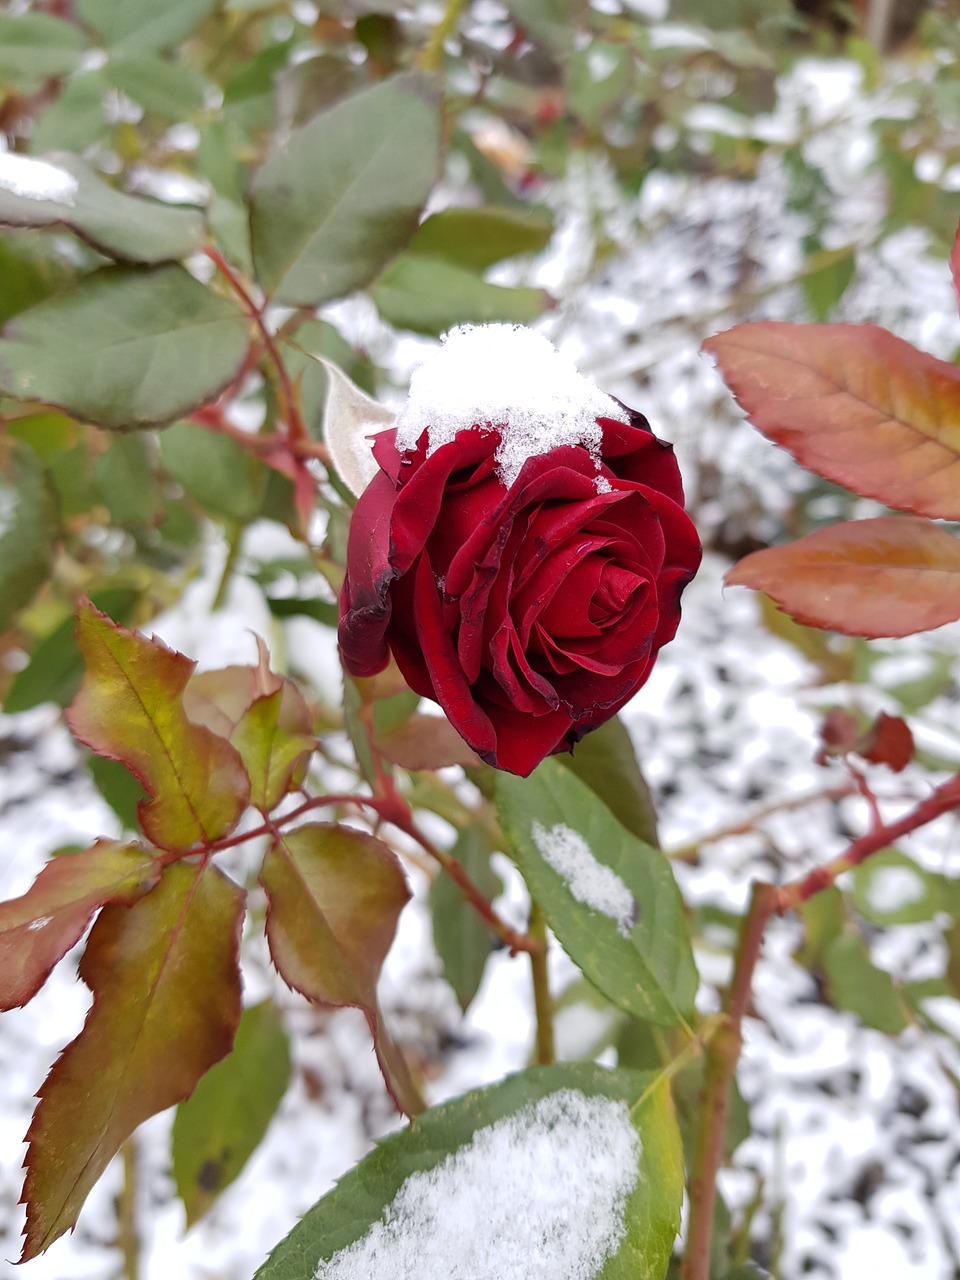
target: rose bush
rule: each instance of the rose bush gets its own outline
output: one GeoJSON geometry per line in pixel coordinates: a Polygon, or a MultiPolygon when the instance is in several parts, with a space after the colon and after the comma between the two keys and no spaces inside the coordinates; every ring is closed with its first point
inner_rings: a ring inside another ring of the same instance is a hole
{"type": "Polygon", "coordinates": [[[683,508],[682,486],[672,447],[656,439],[643,416],[631,413],[629,423],[599,417],[602,442],[597,451],[566,443],[526,459],[512,484],[506,485],[496,462],[502,431],[474,425],[432,450],[425,430],[412,450],[399,448],[396,429],[380,433],[372,446],[379,471],[360,497],[350,528],[339,637],[344,666],[354,676],[370,676],[385,668],[391,652],[411,689],[438,702],[455,728],[486,763],[525,776],[547,755],[565,749],[612,716],[644,685],[660,648],[674,636],[680,616],[680,594],[700,565],[701,547],[693,525],[683,508]]]}

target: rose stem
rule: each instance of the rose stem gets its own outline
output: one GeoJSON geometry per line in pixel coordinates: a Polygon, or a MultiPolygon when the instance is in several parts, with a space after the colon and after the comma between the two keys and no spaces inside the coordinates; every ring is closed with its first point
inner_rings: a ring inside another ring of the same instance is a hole
{"type": "Polygon", "coordinates": [[[446,0],[443,15],[431,32],[428,42],[419,55],[418,61],[422,70],[429,72],[439,72],[442,66],[445,41],[454,31],[462,13],[467,6],[468,0],[446,0]]]}
{"type": "Polygon", "coordinates": [[[547,941],[545,920],[541,908],[532,901],[528,926],[528,935],[540,943],[540,949],[530,952],[531,971],[536,1021],[536,1048],[535,1059],[538,1064],[549,1065],[555,1062],[554,1007],[549,987],[547,964],[547,941]]]}
{"type": "Polygon", "coordinates": [[[293,444],[303,441],[308,435],[300,410],[298,396],[273,335],[265,322],[263,308],[255,302],[248,288],[218,250],[208,245],[205,252],[243,303],[245,308],[259,329],[267,352],[276,370],[280,386],[282,415],[287,425],[289,441],[293,444]]]}
{"type": "Polygon", "coordinates": [[[723,1157],[731,1086],[742,1047],[741,1024],[749,1003],[753,974],[767,925],[774,914],[784,914],[833,884],[840,875],[865,861],[869,856],[960,805],[960,773],[945,782],[908,813],[892,822],[875,827],[850,845],[844,854],[781,887],[755,882],[740,937],[731,985],[724,1001],[725,1024],[709,1039],[697,1141],[690,1181],[690,1216],[681,1280],[709,1280],[710,1260],[717,1176],[723,1157]]]}
{"type": "Polygon", "coordinates": [[[138,1153],[135,1136],[130,1136],[121,1148],[123,1180],[117,1199],[117,1243],[123,1258],[123,1270],[124,1280],[139,1280],[139,1261],[141,1245],[137,1228],[138,1170],[138,1153]]]}

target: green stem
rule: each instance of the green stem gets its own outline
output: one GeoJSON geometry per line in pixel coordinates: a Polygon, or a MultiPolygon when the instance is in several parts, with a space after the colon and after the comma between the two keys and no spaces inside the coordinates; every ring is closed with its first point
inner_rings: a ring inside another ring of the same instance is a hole
{"type": "Polygon", "coordinates": [[[546,924],[542,911],[537,904],[532,903],[528,926],[528,936],[540,943],[539,948],[530,952],[530,959],[536,1021],[536,1044],[535,1059],[538,1064],[549,1065],[556,1061],[554,1026],[554,1007],[548,981],[546,924]]]}
{"type": "Polygon", "coordinates": [[[446,0],[444,13],[440,21],[432,31],[427,44],[419,55],[419,62],[422,70],[435,72],[441,70],[446,39],[454,32],[462,14],[467,7],[469,0],[446,0]]]}
{"type": "Polygon", "coordinates": [[[126,1280],[139,1280],[140,1241],[137,1229],[136,1205],[138,1181],[138,1155],[135,1139],[131,1136],[121,1148],[123,1179],[117,1203],[117,1243],[123,1258],[123,1274],[126,1280]]]}
{"type": "Polygon", "coordinates": [[[212,612],[217,612],[225,603],[230,581],[233,575],[242,542],[243,528],[239,522],[231,522],[226,526],[227,546],[227,556],[214,598],[212,606],[212,612]]]}

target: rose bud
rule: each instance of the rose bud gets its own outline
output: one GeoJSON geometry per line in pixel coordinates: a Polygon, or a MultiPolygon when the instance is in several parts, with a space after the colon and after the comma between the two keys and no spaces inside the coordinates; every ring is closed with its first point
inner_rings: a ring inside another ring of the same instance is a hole
{"type": "Polygon", "coordinates": [[[654,437],[645,419],[599,391],[543,337],[527,329],[494,325],[456,329],[413,376],[409,398],[394,427],[377,434],[371,447],[379,470],[360,496],[350,527],[339,636],[344,666],[355,677],[382,671],[391,653],[412,690],[439,703],[452,724],[484,762],[526,777],[546,755],[571,748],[581,737],[613,716],[645,683],[660,648],[674,636],[680,618],[680,593],[698,569],[702,551],[694,526],[684,511],[682,486],[672,447],[654,437]]]}

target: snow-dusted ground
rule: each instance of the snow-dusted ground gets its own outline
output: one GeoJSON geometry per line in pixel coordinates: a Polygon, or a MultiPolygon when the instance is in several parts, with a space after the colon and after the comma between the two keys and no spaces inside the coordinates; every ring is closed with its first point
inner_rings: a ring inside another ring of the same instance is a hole
{"type": "MultiPolygon", "coordinates": [[[[757,1237],[783,1239],[780,1275],[842,1278],[867,1274],[945,1280],[960,1268],[960,1123],[956,1091],[944,1067],[960,1070],[956,1045],[910,1030],[891,1041],[816,1003],[811,979],[792,958],[799,927],[789,920],[772,925],[756,979],[756,1015],[748,1023],[740,1084],[752,1108],[754,1130],[722,1184],[734,1204],[745,1205],[763,1180],[757,1237]]],[[[696,351],[700,337],[741,317],[723,314],[746,252],[756,264],[744,312],[795,319],[802,314],[797,290],[766,287],[795,273],[797,228],[785,210],[782,177],[772,162],[753,186],[668,178],[649,183],[638,207],[623,208],[601,168],[588,165],[555,199],[567,211],[560,253],[537,268],[566,302],[546,328],[605,389],[647,413],[660,434],[675,441],[704,533],[730,541],[775,530],[805,481],[798,467],[738,422],[714,373],[696,351]],[[600,283],[577,284],[578,247],[597,209],[622,250],[600,283]]],[[[712,554],[684,599],[684,624],[626,717],[657,799],[664,845],[669,848],[741,819],[753,807],[830,784],[834,775],[815,766],[817,707],[831,700],[801,656],[763,628],[748,592],[722,592],[723,556],[712,554]]],[[[167,1172],[170,1115],[151,1120],[138,1137],[142,1280],[243,1280],[296,1219],[396,1121],[385,1098],[362,1019],[355,1013],[320,1014],[283,995],[294,1040],[295,1078],[262,1147],[207,1217],[188,1233],[167,1172]]],[[[432,954],[421,872],[410,870],[418,897],[406,912],[383,979],[383,998],[398,1034],[428,1067],[430,1097],[437,1101],[525,1065],[533,1042],[527,964],[494,954],[478,999],[462,1022],[432,954]]],[[[51,849],[115,830],[114,818],[92,790],[56,717],[43,709],[1,721],[0,819],[4,834],[0,895],[22,893],[51,849]]],[[[0,1021],[0,1259],[18,1254],[21,1140],[36,1091],[55,1052],[78,1030],[88,1001],[67,959],[32,1005],[0,1021]]],[[[690,901],[742,908],[751,877],[784,878],[843,848],[844,832],[832,806],[822,803],[765,820],[755,832],[705,846],[699,866],[676,867],[690,901]]],[[[876,320],[944,356],[960,341],[946,265],[927,260],[921,237],[904,234],[862,254],[842,318],[876,320]]],[[[875,209],[864,173],[864,122],[874,108],[857,94],[854,71],[817,67],[798,72],[769,128],[788,129],[798,100],[815,100],[839,119],[823,155],[837,177],[837,222],[851,237],[870,236],[875,209]]],[[[280,641],[256,587],[238,579],[221,614],[208,616],[221,548],[212,548],[210,573],[155,627],[159,635],[210,665],[253,660],[249,626],[280,641]]],[[[120,1174],[114,1165],[91,1196],[75,1234],[20,1270],[0,1261],[0,1273],[28,1280],[104,1280],[120,1273],[114,1202],[120,1174]]],[[[873,956],[899,975],[922,976],[939,943],[935,926],[905,926],[876,941],[873,956]]],[[[302,620],[285,628],[281,650],[329,690],[338,680],[330,638],[302,620]]],[[[913,839],[910,849],[935,869],[957,874],[960,851],[952,818],[913,839]]],[[[943,698],[922,713],[918,729],[941,750],[960,758],[955,701],[943,698]]],[[[276,984],[256,943],[247,956],[248,993],[255,998],[276,984]]],[[[923,667],[927,642],[890,644],[896,663],[923,667]]],[[[928,787],[929,777],[909,772],[888,784],[893,800],[928,787]]],[[[505,863],[508,916],[523,920],[524,891],[505,863]]],[[[345,317],[372,343],[383,342],[364,307],[345,317]]],[[[422,344],[411,341],[395,353],[399,382],[422,344]]],[[[725,981],[725,967],[704,954],[703,973],[710,984],[725,981]]],[[[858,802],[846,801],[839,811],[844,826],[863,824],[858,802]]],[[[956,653],[960,631],[937,632],[936,647],[956,653]]],[[[554,954],[556,986],[571,979],[570,962],[554,954]]]]}

